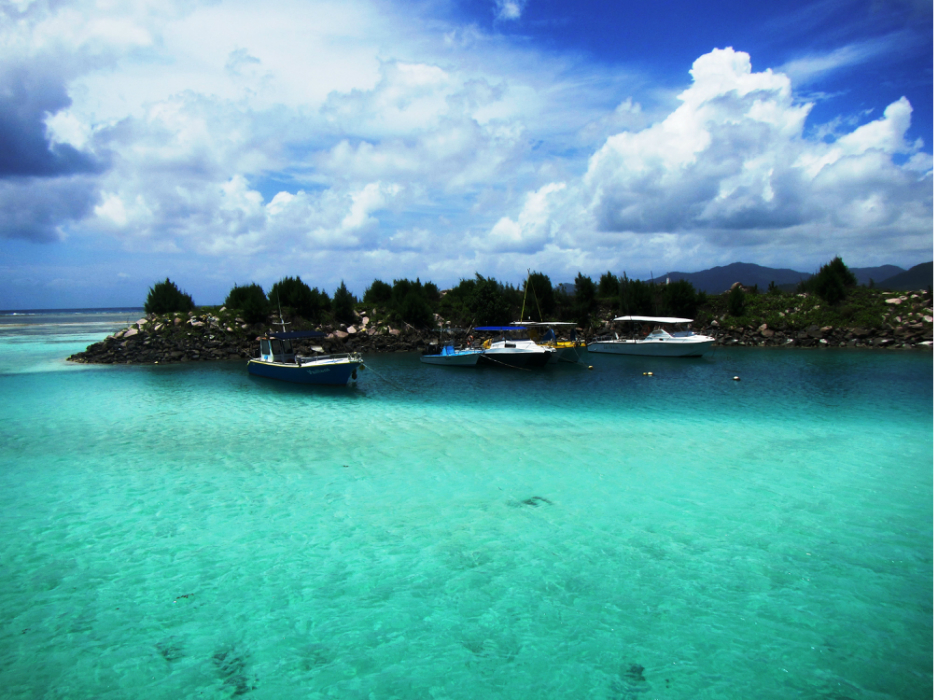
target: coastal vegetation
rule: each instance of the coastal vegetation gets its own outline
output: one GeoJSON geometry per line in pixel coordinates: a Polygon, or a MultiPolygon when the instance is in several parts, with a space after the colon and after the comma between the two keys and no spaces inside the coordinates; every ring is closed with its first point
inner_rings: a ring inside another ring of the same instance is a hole
{"type": "MultiPolygon", "coordinates": [[[[311,322],[319,322],[325,319],[331,309],[331,300],[325,291],[320,290],[316,287],[312,288],[298,277],[293,278],[288,276],[274,283],[268,295],[270,306],[274,309],[282,308],[292,314],[297,315],[311,322]]],[[[239,308],[234,305],[232,308],[239,308]]]]}
{"type": "Polygon", "coordinates": [[[235,285],[227,295],[224,305],[241,311],[247,323],[261,323],[269,316],[270,304],[261,286],[254,283],[242,286],[235,285]]]}
{"type": "Polygon", "coordinates": [[[191,296],[180,290],[174,282],[167,278],[164,282],[159,282],[150,288],[144,306],[145,313],[160,314],[179,312],[187,312],[194,309],[194,304],[191,296]]]}
{"type": "Polygon", "coordinates": [[[596,282],[579,272],[573,284],[553,285],[547,274],[531,272],[524,284],[515,287],[477,273],[443,292],[433,283],[399,278],[391,284],[375,279],[358,301],[342,281],[332,297],[298,278],[285,277],[274,284],[267,295],[259,284],[233,285],[222,306],[195,307],[191,298],[168,279],[153,286],[146,300],[146,317],[69,359],[79,362],[134,363],[244,358],[252,355],[257,335],[285,320],[291,330],[313,329],[326,333],[318,342],[326,351],[380,352],[422,349],[437,341],[439,325],[455,338],[466,338],[477,326],[506,324],[516,321],[572,321],[584,339],[613,331],[612,319],[619,315],[675,316],[694,319],[694,329],[715,336],[718,344],[799,347],[931,347],[933,318],[931,289],[897,293],[857,284],[841,259],[836,258],[792,292],[771,283],[765,291],[738,282],[722,294],[705,294],[685,280],[662,284],[605,273],[596,282]]]}
{"type": "Polygon", "coordinates": [[[759,325],[796,330],[814,325],[876,329],[904,321],[925,323],[923,310],[897,314],[882,290],[860,285],[840,257],[836,257],[790,292],[773,283],[764,291],[738,282],[722,294],[706,294],[684,279],[664,284],[634,279],[607,271],[596,281],[580,272],[572,284],[554,285],[547,274],[531,270],[523,284],[514,286],[477,273],[443,292],[431,281],[396,279],[390,284],[376,278],[357,300],[342,281],[332,297],[295,277],[284,277],[264,296],[259,285],[234,286],[225,301],[225,307],[235,311],[248,324],[258,323],[281,307],[283,314],[301,325],[350,324],[364,314],[380,325],[429,329],[441,322],[458,327],[507,324],[516,320],[576,322],[584,330],[597,328],[614,315],[650,315],[692,318],[702,327],[713,322],[725,329],[759,325]]]}

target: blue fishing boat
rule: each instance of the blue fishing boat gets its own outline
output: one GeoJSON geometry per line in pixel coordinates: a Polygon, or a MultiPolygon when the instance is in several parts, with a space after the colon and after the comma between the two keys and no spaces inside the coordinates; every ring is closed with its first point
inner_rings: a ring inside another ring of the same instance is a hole
{"type": "Polygon", "coordinates": [[[420,359],[423,363],[430,364],[452,366],[475,366],[480,358],[484,351],[480,349],[456,349],[451,345],[446,345],[442,347],[438,353],[427,354],[423,354],[420,359]]]}
{"type": "Polygon", "coordinates": [[[362,356],[358,353],[326,354],[317,354],[310,356],[297,355],[293,349],[292,340],[325,337],[324,333],[312,331],[294,331],[269,333],[259,338],[259,357],[248,360],[248,370],[251,375],[295,383],[322,385],[345,385],[350,381],[356,380],[358,369],[364,369],[362,356]]]}

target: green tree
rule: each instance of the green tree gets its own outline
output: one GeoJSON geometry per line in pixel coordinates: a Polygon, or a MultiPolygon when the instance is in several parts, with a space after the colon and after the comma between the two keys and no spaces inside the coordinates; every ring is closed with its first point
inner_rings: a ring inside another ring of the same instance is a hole
{"type": "Polygon", "coordinates": [[[612,272],[608,271],[601,275],[599,280],[597,294],[602,299],[608,299],[619,296],[619,280],[612,272]]]}
{"type": "Polygon", "coordinates": [[[656,287],[655,283],[628,278],[624,272],[619,284],[620,308],[625,315],[654,315],[656,308],[656,287]]]}
{"type": "Polygon", "coordinates": [[[411,290],[401,302],[399,314],[404,321],[415,327],[423,328],[431,326],[434,320],[433,314],[424,296],[411,290]]]}
{"type": "Polygon", "coordinates": [[[474,319],[471,309],[471,303],[477,283],[476,279],[461,279],[457,286],[451,289],[441,298],[438,306],[440,314],[447,319],[468,323],[474,319]]]}
{"type": "Polygon", "coordinates": [[[392,299],[392,287],[388,284],[377,279],[365,290],[363,301],[366,305],[381,306],[388,306],[392,299]]]}
{"type": "Polygon", "coordinates": [[[589,276],[585,276],[579,272],[575,280],[574,307],[575,320],[580,323],[586,323],[589,319],[596,306],[597,292],[597,287],[589,276]]]}
{"type": "Polygon", "coordinates": [[[478,273],[468,307],[477,325],[504,324],[511,320],[511,315],[504,288],[493,278],[485,278],[478,273]]]}
{"type": "Polygon", "coordinates": [[[664,313],[679,317],[695,318],[698,307],[705,301],[706,295],[702,292],[697,292],[692,284],[687,280],[682,279],[665,285],[661,289],[662,308],[664,313]]]}
{"type": "Polygon", "coordinates": [[[543,321],[555,314],[557,306],[554,290],[550,278],[543,273],[531,272],[526,281],[525,308],[525,316],[538,317],[538,321],[543,321]]]}
{"type": "Polygon", "coordinates": [[[728,298],[728,306],[729,314],[734,317],[742,317],[745,311],[746,301],[746,294],[741,285],[737,284],[730,292],[728,298]]]}
{"type": "Polygon", "coordinates": [[[239,310],[242,314],[245,321],[249,323],[257,323],[265,321],[269,312],[269,302],[261,286],[254,283],[241,286],[235,285],[227,295],[224,305],[229,308],[239,310]]]}
{"type": "Polygon", "coordinates": [[[436,285],[432,283],[422,284],[418,278],[415,282],[406,279],[394,280],[391,292],[391,307],[394,313],[408,324],[418,327],[427,327],[433,324],[433,316],[432,307],[439,295],[436,285]]]}
{"type": "Polygon", "coordinates": [[[291,308],[294,312],[303,318],[315,322],[320,322],[330,305],[330,300],[325,292],[320,291],[316,288],[312,289],[298,277],[293,278],[288,276],[274,284],[268,295],[269,302],[275,309],[279,306],[291,308]]]}
{"type": "Polygon", "coordinates": [[[342,323],[352,323],[354,319],[354,306],[356,299],[346,287],[342,279],[338,288],[334,293],[331,306],[333,315],[336,320],[342,323]]]}
{"type": "Polygon", "coordinates": [[[837,304],[846,298],[848,291],[857,285],[855,274],[847,267],[841,258],[837,256],[828,263],[822,266],[817,274],[810,280],[813,291],[825,301],[830,304],[837,304]]]}
{"type": "Polygon", "coordinates": [[[144,306],[145,313],[163,314],[177,312],[188,312],[194,309],[194,304],[191,296],[178,289],[175,283],[166,278],[164,282],[157,283],[150,288],[144,306]]]}

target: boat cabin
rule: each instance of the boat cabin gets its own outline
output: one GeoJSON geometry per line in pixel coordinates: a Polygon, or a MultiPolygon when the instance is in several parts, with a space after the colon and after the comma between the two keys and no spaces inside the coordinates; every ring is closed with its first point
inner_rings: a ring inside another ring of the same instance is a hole
{"type": "Polygon", "coordinates": [[[296,354],[292,344],[292,340],[299,339],[308,339],[325,337],[324,333],[313,331],[293,331],[289,332],[275,332],[256,338],[259,342],[259,360],[266,362],[292,364],[296,363],[296,354]]]}
{"type": "Polygon", "coordinates": [[[687,338],[695,335],[689,326],[693,319],[669,317],[631,316],[622,316],[614,319],[615,322],[621,322],[630,324],[628,328],[632,337],[641,337],[647,340],[664,340],[676,338],[687,338]]]}
{"type": "Polygon", "coordinates": [[[260,339],[260,359],[267,362],[291,363],[295,361],[295,355],[292,347],[291,340],[272,337],[264,337],[260,339]]]}
{"type": "Polygon", "coordinates": [[[481,346],[486,349],[491,348],[491,343],[499,342],[504,343],[504,347],[516,347],[515,342],[523,342],[527,343],[531,340],[529,336],[528,329],[524,326],[486,326],[473,328],[476,331],[497,334],[502,334],[498,342],[495,338],[486,339],[481,346]]]}

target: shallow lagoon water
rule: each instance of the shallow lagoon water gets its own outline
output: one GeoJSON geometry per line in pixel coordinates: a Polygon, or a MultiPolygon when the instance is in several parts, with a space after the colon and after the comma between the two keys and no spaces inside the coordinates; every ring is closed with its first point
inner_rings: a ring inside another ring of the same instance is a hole
{"type": "Polygon", "coordinates": [[[75,367],[61,360],[111,330],[56,322],[26,333],[0,322],[0,686],[5,697],[510,698],[929,698],[932,693],[932,365],[929,353],[720,349],[701,361],[587,356],[584,366],[553,367],[542,371],[425,367],[414,354],[372,355],[355,387],[300,388],[247,376],[243,362],[136,367],[75,367]]]}

